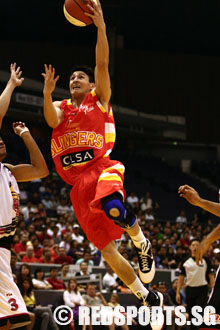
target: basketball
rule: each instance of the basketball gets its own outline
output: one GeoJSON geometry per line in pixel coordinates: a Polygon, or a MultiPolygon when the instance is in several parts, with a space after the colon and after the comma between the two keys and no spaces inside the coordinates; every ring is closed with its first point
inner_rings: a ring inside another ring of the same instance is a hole
{"type": "MultiPolygon", "coordinates": [[[[92,1],[90,0],[65,0],[64,7],[64,14],[66,18],[71,24],[82,27],[87,26],[93,23],[92,19],[84,14],[85,12],[90,13],[92,13],[87,6],[89,3],[92,7],[92,1]]],[[[96,3],[97,3],[97,0],[92,0],[96,3]]]]}

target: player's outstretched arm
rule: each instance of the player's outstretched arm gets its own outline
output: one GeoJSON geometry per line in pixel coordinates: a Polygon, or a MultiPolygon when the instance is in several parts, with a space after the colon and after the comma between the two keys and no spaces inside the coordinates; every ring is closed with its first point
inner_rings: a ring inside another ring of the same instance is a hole
{"type": "Polygon", "coordinates": [[[106,33],[106,27],[101,6],[100,2],[101,1],[97,0],[97,5],[94,0],[92,1],[93,5],[92,6],[88,5],[89,8],[92,12],[92,14],[84,13],[91,18],[97,28],[97,33],[96,56],[95,79],[96,89],[96,93],[100,100],[102,104],[106,109],[111,96],[111,86],[109,72],[108,68],[109,64],[109,46],[106,33]]]}
{"type": "Polygon", "coordinates": [[[35,179],[40,178],[46,177],[49,173],[46,163],[42,154],[40,150],[25,124],[21,122],[13,123],[13,127],[15,134],[19,135],[23,140],[29,152],[31,164],[22,164],[14,166],[9,164],[5,164],[11,171],[17,181],[20,182],[30,181],[35,179]]]}
{"type": "Polygon", "coordinates": [[[44,78],[44,87],[43,91],[44,97],[44,116],[47,123],[51,128],[55,128],[56,127],[62,122],[63,118],[63,114],[61,110],[60,109],[60,103],[62,102],[53,102],[52,98],[52,94],[56,86],[56,84],[59,78],[59,76],[55,76],[55,69],[54,67],[53,69],[51,65],[47,66],[45,63],[44,68],[45,66],[45,72],[41,74],[44,78]]]}
{"type": "Polygon", "coordinates": [[[184,198],[190,203],[193,205],[197,206],[219,217],[220,217],[220,204],[218,203],[212,202],[201,198],[198,193],[195,189],[187,185],[182,185],[184,186],[180,186],[178,191],[179,195],[179,196],[184,198]]]}
{"type": "Polygon", "coordinates": [[[1,129],[2,121],[8,109],[11,98],[13,92],[16,87],[21,85],[24,79],[25,78],[21,78],[22,71],[21,71],[19,66],[16,70],[16,63],[14,63],[10,65],[11,76],[5,88],[0,97],[0,127],[1,129]]]}
{"type": "Polygon", "coordinates": [[[220,223],[212,232],[207,235],[199,245],[196,252],[196,261],[199,266],[199,262],[203,260],[202,259],[203,256],[206,252],[212,243],[219,239],[220,239],[220,223]]]}

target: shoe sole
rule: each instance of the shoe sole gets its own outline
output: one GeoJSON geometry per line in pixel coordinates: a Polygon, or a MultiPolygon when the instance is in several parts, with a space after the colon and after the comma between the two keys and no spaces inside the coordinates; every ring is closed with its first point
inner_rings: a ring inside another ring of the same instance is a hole
{"type": "MultiPolygon", "coordinates": [[[[151,325],[152,330],[161,330],[163,329],[165,324],[164,325],[164,320],[162,325],[157,324],[159,325],[157,327],[154,323],[154,325],[151,325]]],[[[162,309],[163,305],[163,295],[159,292],[157,290],[157,293],[160,298],[160,306],[162,309]]]]}

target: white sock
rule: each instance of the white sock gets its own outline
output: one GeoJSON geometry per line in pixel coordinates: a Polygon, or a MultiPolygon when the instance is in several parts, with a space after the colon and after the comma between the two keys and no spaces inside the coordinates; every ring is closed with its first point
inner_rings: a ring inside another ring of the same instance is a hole
{"type": "Polygon", "coordinates": [[[141,248],[141,243],[145,242],[146,240],[146,239],[141,229],[139,227],[139,232],[138,234],[134,236],[130,236],[134,244],[137,248],[141,248]]]}
{"type": "Polygon", "coordinates": [[[137,294],[140,293],[141,291],[141,293],[144,297],[148,297],[147,296],[149,292],[144,286],[138,277],[137,277],[133,283],[129,285],[128,286],[133,293],[139,298],[141,297],[137,294]]]}

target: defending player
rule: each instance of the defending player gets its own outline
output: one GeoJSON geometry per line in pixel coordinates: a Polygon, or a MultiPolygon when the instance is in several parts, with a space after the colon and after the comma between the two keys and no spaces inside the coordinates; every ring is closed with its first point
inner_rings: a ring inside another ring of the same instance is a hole
{"type": "MultiPolygon", "coordinates": [[[[178,192],[180,196],[184,198],[193,205],[200,207],[209,212],[219,217],[220,217],[220,204],[206,200],[201,198],[196,190],[190,186],[186,185],[182,185],[184,186],[180,186],[178,192]]],[[[210,326],[210,328],[215,329],[220,329],[220,265],[216,274],[215,284],[213,289],[208,300],[207,305],[215,307],[216,312],[216,325],[210,326]]],[[[220,223],[212,232],[207,235],[199,245],[196,254],[196,261],[198,266],[202,260],[203,255],[205,254],[212,243],[220,238],[220,223]]],[[[199,328],[202,329],[207,329],[209,328],[205,325],[199,328]]]]}
{"type": "MultiPolygon", "coordinates": [[[[4,143],[0,136],[0,193],[1,197],[0,218],[0,329],[2,330],[19,328],[30,323],[29,315],[19,290],[14,282],[10,265],[11,254],[10,247],[13,236],[15,234],[19,210],[19,189],[16,180],[22,182],[44,177],[49,174],[45,161],[36,143],[33,139],[28,129],[24,123],[18,122],[13,124],[14,132],[22,138],[30,154],[31,164],[22,164],[15,166],[1,163],[6,156],[6,148],[4,143]]],[[[5,89],[0,97],[0,129],[3,118],[7,111],[14,88],[22,84],[21,72],[19,66],[16,71],[16,64],[11,64],[11,77],[5,89]]]]}
{"type": "Polygon", "coordinates": [[[123,230],[127,231],[135,245],[139,260],[139,273],[143,282],[148,283],[152,281],[155,271],[155,267],[151,250],[151,242],[145,238],[134,216],[124,205],[125,193],[123,187],[124,167],[120,162],[110,160],[109,156],[113,148],[115,140],[115,127],[113,115],[109,102],[111,94],[110,79],[108,70],[109,58],[109,48],[106,33],[106,29],[101,6],[99,0],[97,6],[94,2],[92,7],[88,5],[93,14],[86,14],[92,18],[97,30],[96,61],[95,72],[84,66],[74,68],[71,75],[69,84],[71,99],[56,102],[52,102],[52,94],[59,76],[55,77],[55,69],[50,66],[45,65],[45,73],[42,74],[45,80],[44,85],[44,115],[49,126],[53,128],[53,132],[51,144],[52,155],[57,171],[64,181],[73,186],[70,197],[78,220],[82,228],[88,237],[102,253],[104,258],[118,276],[145,305],[162,305],[162,294],[148,291],[143,285],[128,262],[117,251],[114,240],[120,238],[123,230]]]}

